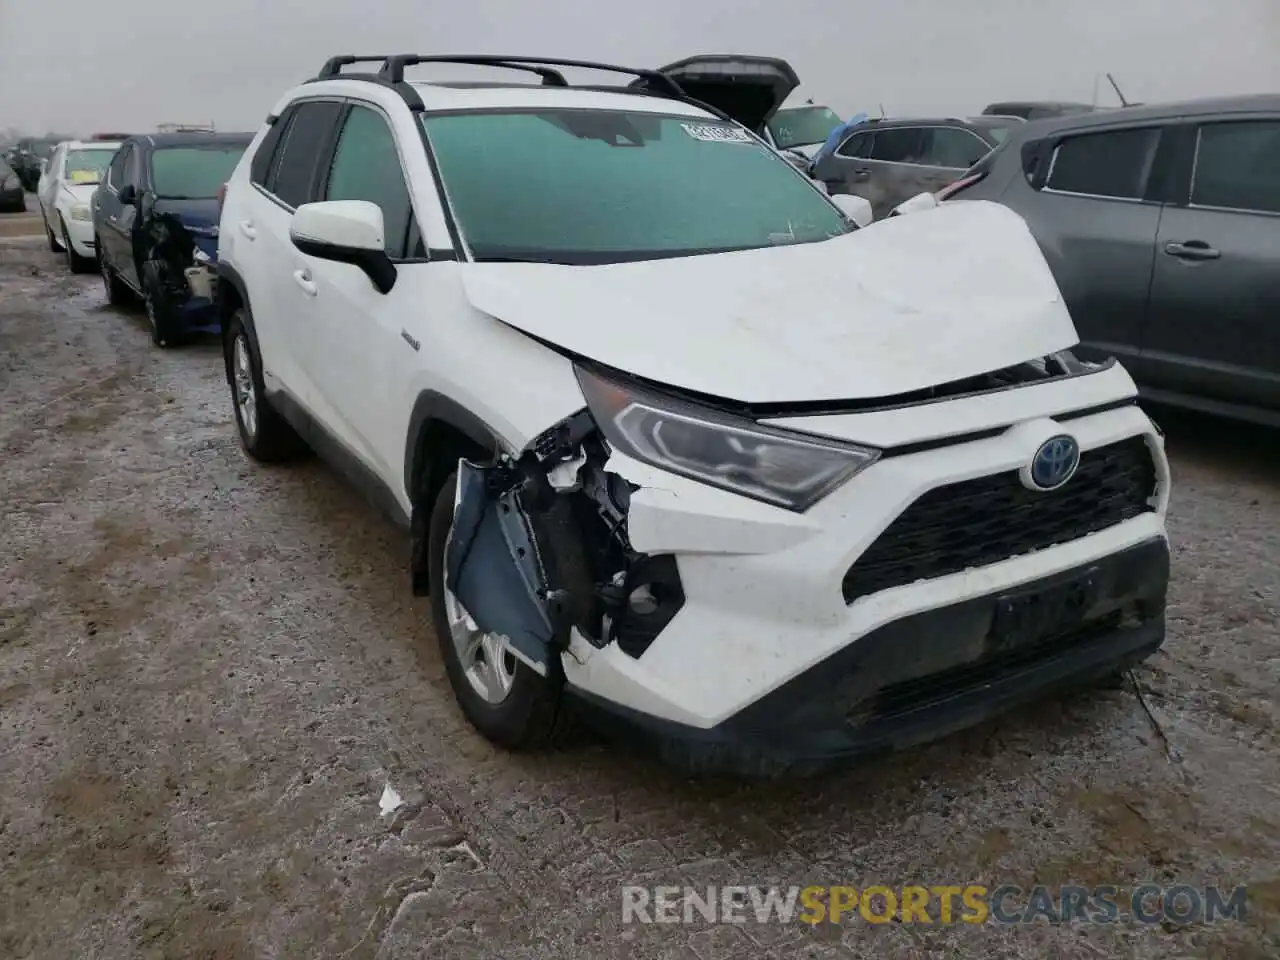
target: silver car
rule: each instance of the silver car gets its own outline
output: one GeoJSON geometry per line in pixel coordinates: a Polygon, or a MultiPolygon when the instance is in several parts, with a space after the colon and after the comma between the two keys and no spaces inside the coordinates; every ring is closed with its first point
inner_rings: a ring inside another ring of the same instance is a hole
{"type": "Polygon", "coordinates": [[[898,204],[922,192],[936,192],[955,180],[997,145],[1005,133],[1007,124],[991,123],[981,125],[962,119],[873,120],[855,128],[834,151],[820,158],[811,171],[811,177],[825,185],[830,194],[850,194],[868,199],[877,219],[884,217],[898,204]]]}

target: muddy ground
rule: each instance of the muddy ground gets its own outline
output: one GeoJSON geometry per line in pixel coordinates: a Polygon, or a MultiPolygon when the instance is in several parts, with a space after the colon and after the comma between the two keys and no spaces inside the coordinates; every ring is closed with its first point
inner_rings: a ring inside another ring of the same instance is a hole
{"type": "Polygon", "coordinates": [[[1131,690],[1101,690],[1042,704],[939,743],[817,781],[764,784],[693,782],[621,748],[586,739],[550,756],[518,757],[498,752],[472,732],[456,710],[431,638],[425,602],[409,595],[405,540],[319,462],[272,470],[249,464],[238,447],[215,343],[162,352],[151,347],[140,313],[107,309],[97,277],[73,277],[35,243],[0,245],[0,958],[492,957],[496,958],[1017,957],[1280,957],[1280,448],[1276,434],[1161,413],[1174,459],[1174,575],[1167,647],[1137,673],[1180,761],[1175,762],[1131,690]],[[1144,881],[1251,885],[1247,919],[1210,924],[989,926],[621,925],[623,884],[1112,883],[1128,889],[1144,881]],[[383,818],[378,799],[389,782],[407,803],[383,818]]]}

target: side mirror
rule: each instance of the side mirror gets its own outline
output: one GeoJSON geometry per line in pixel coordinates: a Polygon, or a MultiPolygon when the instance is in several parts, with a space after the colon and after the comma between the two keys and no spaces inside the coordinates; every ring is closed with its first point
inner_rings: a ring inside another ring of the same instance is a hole
{"type": "Polygon", "coordinates": [[[118,199],[123,205],[132,206],[136,204],[138,198],[136,187],[132,185],[123,185],[118,192],[118,199]]]}
{"type": "Polygon", "coordinates": [[[843,212],[848,219],[856,223],[859,228],[872,224],[874,217],[873,209],[869,201],[864,198],[848,194],[838,194],[831,197],[832,202],[843,212]]]}
{"type": "Polygon", "coordinates": [[[900,204],[891,211],[890,216],[895,216],[923,211],[936,208],[939,204],[933,193],[923,192],[912,197],[900,204]]]}
{"type": "Polygon", "coordinates": [[[290,233],[293,244],[302,253],[320,259],[353,265],[363,270],[378,291],[383,294],[389,293],[396,281],[397,273],[395,266],[385,252],[384,223],[381,209],[375,204],[366,201],[347,200],[307,203],[297,208],[292,219],[290,233]]]}

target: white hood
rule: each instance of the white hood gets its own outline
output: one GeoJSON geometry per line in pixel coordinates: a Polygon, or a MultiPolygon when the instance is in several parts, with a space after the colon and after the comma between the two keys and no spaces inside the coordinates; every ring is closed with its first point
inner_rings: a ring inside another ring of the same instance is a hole
{"type": "Polygon", "coordinates": [[[1073,346],[1079,340],[1055,282],[1032,235],[1020,217],[1001,205],[976,201],[885,221],[830,241],[714,255],[598,266],[492,263],[463,264],[461,272],[467,297],[477,309],[578,355],[652,381],[741,402],[766,403],[886,397],[985,373],[1073,346]]]}

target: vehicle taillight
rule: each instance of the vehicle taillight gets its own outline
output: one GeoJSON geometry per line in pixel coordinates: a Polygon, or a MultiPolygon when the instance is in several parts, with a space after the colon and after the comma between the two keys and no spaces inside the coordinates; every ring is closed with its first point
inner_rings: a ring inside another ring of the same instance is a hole
{"type": "Polygon", "coordinates": [[[935,194],[935,201],[940,202],[950,199],[960,192],[982,180],[986,174],[979,173],[956,180],[944,187],[935,194]]]}

